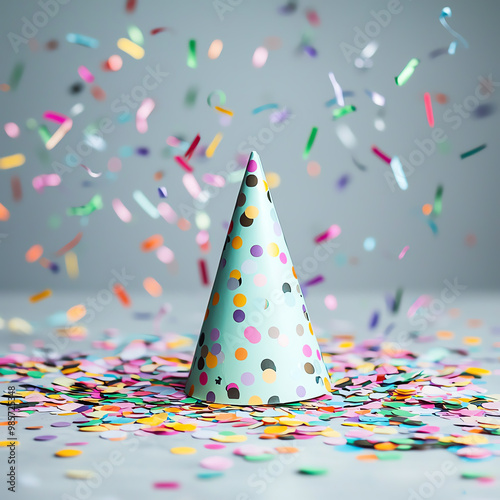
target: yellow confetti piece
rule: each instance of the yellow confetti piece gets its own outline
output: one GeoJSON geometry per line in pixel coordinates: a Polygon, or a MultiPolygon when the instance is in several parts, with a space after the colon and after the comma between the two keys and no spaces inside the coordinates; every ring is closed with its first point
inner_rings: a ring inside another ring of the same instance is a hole
{"type": "Polygon", "coordinates": [[[8,169],[18,167],[24,164],[26,160],[24,154],[19,153],[17,154],[16,154],[0,158],[0,169],[8,169]]]}
{"type": "Polygon", "coordinates": [[[7,328],[15,333],[30,334],[33,332],[33,328],[31,324],[21,318],[15,317],[10,319],[7,323],[7,328]]]}
{"type": "Polygon", "coordinates": [[[284,417],[285,418],[280,418],[279,421],[280,424],[292,427],[301,426],[299,425],[304,425],[305,422],[295,419],[284,417]]]}
{"type": "Polygon", "coordinates": [[[67,273],[70,278],[74,279],[78,278],[79,274],[79,270],[78,261],[77,257],[75,253],[70,251],[65,254],[65,262],[67,273]]]}
{"type": "Polygon", "coordinates": [[[222,113],[224,113],[230,116],[232,116],[234,115],[233,111],[217,106],[215,106],[214,109],[222,113]]]}
{"type": "MultiPolygon", "coordinates": [[[[68,388],[72,387],[75,383],[75,380],[67,377],[57,377],[52,381],[53,385],[56,385],[68,388]]],[[[50,396],[51,395],[47,396],[50,397],[50,396]]]]}
{"type": "Polygon", "coordinates": [[[468,336],[463,338],[462,342],[467,345],[479,345],[482,343],[482,339],[479,337],[472,336],[468,336]]]}
{"type": "Polygon", "coordinates": [[[96,425],[98,426],[87,426],[79,428],[79,431],[86,432],[101,432],[109,430],[107,427],[100,425],[96,425]]]}
{"type": "Polygon", "coordinates": [[[282,434],[288,431],[289,430],[287,426],[281,426],[277,425],[279,426],[269,426],[265,428],[264,433],[267,434],[282,434]]]}
{"type": "Polygon", "coordinates": [[[332,429],[328,427],[319,433],[321,435],[325,437],[340,437],[341,435],[339,432],[332,429]]]}
{"type": "Polygon", "coordinates": [[[268,184],[271,189],[278,187],[280,185],[281,181],[280,175],[274,172],[268,172],[266,175],[266,179],[268,184]]]}
{"type": "Polygon", "coordinates": [[[470,367],[465,370],[467,374],[468,373],[474,375],[480,375],[478,376],[485,375],[490,375],[491,373],[491,371],[483,368],[475,367],[470,367]]]}
{"type": "Polygon", "coordinates": [[[86,308],[83,304],[79,304],[72,307],[67,311],[66,315],[69,322],[73,323],[83,318],[86,314],[86,308]]]}
{"type": "Polygon", "coordinates": [[[375,365],[372,363],[364,363],[360,365],[355,368],[361,373],[368,373],[375,370],[375,365]]]}
{"type": "Polygon", "coordinates": [[[177,422],[172,426],[174,430],[184,432],[192,432],[196,430],[196,425],[188,424],[184,424],[177,422]]]}
{"type": "Polygon", "coordinates": [[[81,450],[73,449],[64,449],[57,451],[55,454],[55,456],[64,458],[77,456],[83,453],[82,452],[81,450]]]}
{"type": "Polygon", "coordinates": [[[35,303],[43,300],[50,297],[52,294],[52,290],[50,289],[46,289],[34,295],[29,298],[30,303],[35,303]]]}
{"type": "Polygon", "coordinates": [[[247,436],[243,435],[228,435],[230,436],[223,435],[219,435],[211,438],[213,440],[218,442],[227,443],[234,443],[243,442],[247,440],[247,436]]]}
{"type": "Polygon", "coordinates": [[[0,447],[4,447],[17,446],[19,445],[19,442],[17,441],[0,441],[0,447]]]}
{"type": "Polygon", "coordinates": [[[194,454],[198,451],[195,448],[191,447],[174,447],[170,449],[170,452],[177,455],[187,455],[194,454]]]}
{"type": "Polygon", "coordinates": [[[89,479],[94,478],[96,474],[93,471],[89,470],[68,470],[65,474],[67,478],[76,479],[89,479]]]}
{"type": "Polygon", "coordinates": [[[125,38],[120,38],[117,43],[118,48],[132,57],[136,59],[142,59],[145,53],[144,49],[130,40],[125,38]]]}
{"type": "Polygon", "coordinates": [[[375,427],[372,431],[377,434],[388,435],[398,434],[398,429],[395,427],[375,427]]]}
{"type": "Polygon", "coordinates": [[[211,158],[222,139],[223,138],[223,134],[219,132],[216,135],[208,147],[206,151],[206,157],[211,158]]]}

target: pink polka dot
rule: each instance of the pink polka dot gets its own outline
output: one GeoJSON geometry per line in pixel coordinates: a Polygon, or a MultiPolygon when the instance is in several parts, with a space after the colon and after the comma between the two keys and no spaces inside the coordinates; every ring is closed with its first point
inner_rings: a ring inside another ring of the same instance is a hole
{"type": "Polygon", "coordinates": [[[258,330],[254,327],[250,326],[250,327],[245,328],[244,333],[245,338],[250,342],[254,344],[260,342],[261,338],[261,336],[258,330]]]}
{"type": "Polygon", "coordinates": [[[262,287],[266,285],[267,283],[267,279],[265,275],[261,274],[258,274],[254,276],[253,280],[255,285],[259,287],[262,287]]]}
{"type": "Polygon", "coordinates": [[[257,165],[256,161],[252,160],[250,160],[248,165],[247,170],[250,172],[255,172],[257,169],[257,165]]]}
{"type": "Polygon", "coordinates": [[[312,350],[310,346],[308,345],[304,345],[303,350],[303,354],[308,357],[310,357],[312,354],[312,350]]]}
{"type": "Polygon", "coordinates": [[[279,257],[281,262],[284,264],[288,263],[287,262],[287,258],[286,255],[282,252],[279,257]]]}
{"type": "Polygon", "coordinates": [[[205,371],[200,374],[200,378],[199,378],[201,386],[202,385],[206,385],[206,384],[208,381],[208,377],[205,371]]]}
{"type": "Polygon", "coordinates": [[[322,360],[320,351],[318,350],[317,349],[316,354],[317,356],[320,361],[322,360]]]}

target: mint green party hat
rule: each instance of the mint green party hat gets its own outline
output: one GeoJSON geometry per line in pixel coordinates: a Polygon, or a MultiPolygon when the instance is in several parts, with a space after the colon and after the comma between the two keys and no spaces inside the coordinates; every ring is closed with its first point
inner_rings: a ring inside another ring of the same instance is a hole
{"type": "Polygon", "coordinates": [[[328,393],[330,382],[316,338],[314,334],[301,290],[271,196],[259,156],[256,152],[252,152],[247,165],[224,246],[186,386],[187,394],[202,401],[240,405],[282,404],[318,397],[328,393]]]}

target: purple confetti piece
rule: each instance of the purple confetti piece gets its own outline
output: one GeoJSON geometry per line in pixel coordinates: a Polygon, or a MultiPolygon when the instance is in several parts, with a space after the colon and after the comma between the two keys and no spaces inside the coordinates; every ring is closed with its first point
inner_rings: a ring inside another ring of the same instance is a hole
{"type": "Polygon", "coordinates": [[[377,325],[379,320],[379,313],[378,311],[374,311],[371,317],[369,324],[369,328],[372,329],[376,328],[377,325]]]}
{"type": "Polygon", "coordinates": [[[69,422],[63,421],[59,421],[61,422],[55,422],[51,424],[51,427],[67,427],[71,425],[71,423],[69,422]]]}
{"type": "Polygon", "coordinates": [[[36,441],[47,441],[52,440],[57,438],[57,436],[53,435],[40,435],[42,436],[37,436],[33,439],[36,441]]]}
{"type": "Polygon", "coordinates": [[[342,175],[337,182],[337,188],[339,191],[344,189],[346,187],[350,180],[350,176],[347,174],[342,175]]]}

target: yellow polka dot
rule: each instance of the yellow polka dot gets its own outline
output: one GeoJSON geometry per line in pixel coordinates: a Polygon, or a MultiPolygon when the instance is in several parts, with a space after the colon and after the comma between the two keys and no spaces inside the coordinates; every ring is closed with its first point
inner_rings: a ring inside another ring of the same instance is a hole
{"type": "Polygon", "coordinates": [[[324,381],[325,387],[330,393],[331,391],[332,390],[330,381],[328,377],[324,377],[324,381]]]}
{"type": "Polygon", "coordinates": [[[277,244],[273,242],[274,243],[270,243],[267,247],[267,250],[270,256],[274,257],[278,256],[279,252],[279,248],[277,244]]]}
{"type": "Polygon", "coordinates": [[[217,357],[211,353],[208,353],[206,357],[206,363],[207,367],[211,369],[216,367],[217,365],[217,357]]]}
{"type": "Polygon", "coordinates": [[[246,349],[242,348],[238,348],[235,352],[235,355],[236,359],[241,361],[246,359],[248,354],[247,353],[246,349]]]}
{"type": "Polygon", "coordinates": [[[312,336],[313,334],[314,336],[314,333],[312,327],[312,325],[309,321],[309,330],[312,336]]]}
{"type": "Polygon", "coordinates": [[[267,182],[265,181],[267,180],[263,180],[262,183],[265,190],[266,191],[268,191],[269,187],[267,182]]]}
{"type": "Polygon", "coordinates": [[[245,295],[241,294],[236,294],[234,298],[233,297],[233,302],[236,307],[242,307],[245,305],[247,300],[246,299],[245,295]]]}
{"type": "Polygon", "coordinates": [[[238,280],[241,279],[241,275],[240,271],[236,270],[232,270],[229,276],[238,280]]]}
{"type": "Polygon", "coordinates": [[[276,373],[274,370],[270,369],[263,370],[262,377],[265,382],[270,384],[271,383],[275,382],[276,378],[276,373]]]}
{"type": "Polygon", "coordinates": [[[234,249],[238,249],[241,248],[242,244],[242,238],[238,236],[236,236],[232,241],[232,246],[234,249]]]}
{"type": "Polygon", "coordinates": [[[196,430],[196,426],[192,424],[183,424],[179,422],[177,422],[172,426],[174,430],[178,431],[187,432],[191,432],[196,430]]]}
{"type": "Polygon", "coordinates": [[[81,450],[73,449],[63,449],[56,452],[55,455],[59,457],[71,457],[80,455],[82,452],[81,450]]]}
{"type": "Polygon", "coordinates": [[[196,453],[196,449],[192,447],[174,447],[170,449],[171,453],[179,455],[187,455],[196,453]]]}
{"type": "Polygon", "coordinates": [[[218,304],[220,297],[219,293],[216,292],[213,297],[212,301],[212,305],[214,305],[214,306],[218,304]]]}
{"type": "Polygon", "coordinates": [[[253,405],[260,405],[262,404],[262,400],[259,396],[253,395],[255,396],[251,396],[248,401],[248,404],[253,405]]]}
{"type": "Polygon", "coordinates": [[[292,266],[292,271],[295,278],[296,279],[298,279],[297,276],[296,272],[294,268],[294,266],[292,266]]]}
{"type": "Polygon", "coordinates": [[[245,211],[245,215],[250,219],[254,219],[258,216],[259,212],[258,208],[254,206],[248,206],[245,211]]]}
{"type": "Polygon", "coordinates": [[[274,172],[268,172],[267,176],[266,174],[266,179],[268,183],[270,188],[275,188],[279,186],[281,181],[280,175],[274,172]]]}

